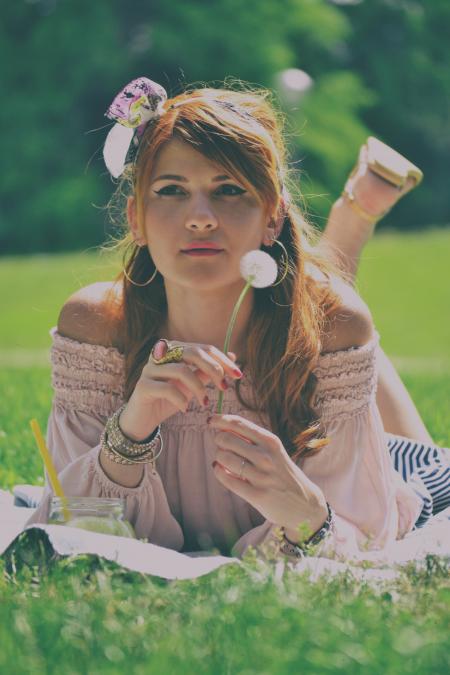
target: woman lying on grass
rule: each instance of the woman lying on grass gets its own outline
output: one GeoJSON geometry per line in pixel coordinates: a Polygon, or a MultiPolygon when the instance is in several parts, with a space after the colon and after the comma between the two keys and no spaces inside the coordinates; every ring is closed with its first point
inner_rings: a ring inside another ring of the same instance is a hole
{"type": "MultiPolygon", "coordinates": [[[[259,547],[270,541],[291,558],[301,557],[307,541],[319,544],[315,554],[351,558],[365,549],[384,549],[428,519],[433,509],[432,497],[420,475],[419,461],[397,452],[395,469],[388,449],[410,437],[417,453],[439,463],[440,456],[403,385],[382,351],[369,309],[353,288],[357,260],[378,216],[414,185],[408,181],[400,192],[366,169],[363,150],[348,193],[335,204],[323,238],[306,220],[290,195],[295,182],[288,170],[281,115],[269,101],[269,92],[206,88],[191,90],[168,100],[161,86],[144,78],[129,84],[116,98],[107,114],[118,122],[109,133],[104,153],[108,168],[119,181],[117,197],[127,196],[127,224],[118,248],[132,246],[132,255],[114,282],[93,284],[72,295],[62,307],[57,327],[51,329],[54,397],[46,439],[67,496],[123,497],[126,501],[126,515],[139,537],[178,551],[211,550],[241,557],[249,545],[259,547]],[[222,351],[231,314],[244,285],[240,270],[241,257],[260,248],[274,258],[279,268],[278,282],[267,288],[251,288],[239,309],[228,353],[222,351]],[[186,252],[191,245],[216,247],[210,254],[186,252]],[[215,414],[219,392],[224,392],[223,414],[215,414]],[[310,540],[301,524],[317,536],[310,540]]],[[[49,487],[29,523],[47,521],[51,492],[49,487]]]]}

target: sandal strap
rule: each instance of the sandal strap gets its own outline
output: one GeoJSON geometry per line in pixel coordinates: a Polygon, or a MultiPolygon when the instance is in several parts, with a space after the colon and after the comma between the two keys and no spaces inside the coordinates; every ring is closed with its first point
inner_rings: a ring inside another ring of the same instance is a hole
{"type": "Polygon", "coordinates": [[[356,199],[353,193],[352,189],[344,188],[341,194],[342,197],[346,198],[347,202],[352,209],[361,217],[373,224],[377,223],[381,219],[391,210],[391,208],[387,209],[381,213],[375,215],[370,213],[363,208],[356,199]]]}

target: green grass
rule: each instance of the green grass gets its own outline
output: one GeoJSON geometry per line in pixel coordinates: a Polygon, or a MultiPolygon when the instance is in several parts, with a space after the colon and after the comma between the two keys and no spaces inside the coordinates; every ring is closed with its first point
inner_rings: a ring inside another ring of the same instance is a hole
{"type": "Polygon", "coordinates": [[[450,657],[448,647],[448,608],[450,600],[449,574],[430,558],[427,570],[407,572],[388,589],[381,585],[375,590],[343,574],[334,579],[324,577],[321,583],[309,583],[306,575],[285,574],[278,582],[270,566],[260,570],[249,564],[223,568],[196,580],[176,581],[166,585],[161,580],[125,571],[111,563],[82,556],[74,560],[60,561],[49,574],[27,569],[0,583],[0,622],[3,627],[0,654],[0,673],[82,674],[167,673],[194,674],[321,675],[327,673],[347,675],[425,675],[450,672],[450,657]]]}
{"type": "MultiPolygon", "coordinates": [[[[390,355],[401,358],[448,360],[450,339],[450,285],[448,281],[448,261],[450,257],[450,230],[437,229],[421,234],[398,234],[386,232],[373,238],[363,252],[358,279],[358,289],[370,307],[385,350],[390,355]]],[[[79,288],[92,282],[111,279],[120,269],[120,261],[117,256],[109,258],[91,251],[84,253],[1,258],[0,267],[0,288],[14,290],[1,295],[0,349],[22,350],[48,349],[51,343],[48,331],[57,321],[60,308],[69,295],[79,288]]]]}
{"type": "MultiPolygon", "coordinates": [[[[197,580],[170,582],[123,570],[114,564],[88,555],[44,565],[37,555],[35,566],[0,562],[0,673],[33,674],[162,673],[265,674],[294,673],[316,674],[413,675],[450,672],[449,629],[450,583],[447,570],[440,560],[430,555],[424,571],[411,564],[396,581],[372,587],[345,574],[315,583],[288,570],[282,580],[276,578],[273,565],[246,560],[242,567],[228,566],[197,580]]],[[[450,430],[448,425],[450,316],[447,271],[450,248],[450,232],[435,230],[423,235],[400,236],[389,233],[376,237],[365,250],[357,284],[371,310],[385,350],[391,356],[435,441],[450,446],[450,430]]],[[[119,265],[89,254],[1,259],[0,284],[12,292],[2,294],[0,334],[0,387],[3,405],[0,410],[0,487],[8,489],[21,482],[42,483],[42,468],[29,425],[31,416],[45,429],[52,396],[48,358],[49,328],[56,324],[61,305],[71,292],[93,281],[111,279],[119,265]]]]}
{"type": "Polygon", "coordinates": [[[380,333],[382,345],[388,355],[402,357],[401,364],[414,370],[414,361],[419,362],[422,357],[425,370],[426,359],[440,373],[443,366],[450,371],[450,286],[448,276],[450,253],[450,229],[434,229],[421,234],[413,233],[401,235],[391,232],[385,232],[372,240],[363,252],[358,278],[358,290],[371,309],[377,329],[380,333]]]}
{"type": "Polygon", "coordinates": [[[15,484],[29,483],[43,485],[43,478],[42,461],[38,452],[29,422],[35,416],[44,434],[46,426],[53,393],[51,388],[50,377],[50,367],[42,367],[37,366],[26,368],[0,368],[0,389],[4,403],[0,417],[0,488],[11,490],[15,484]]]}
{"type": "Polygon", "coordinates": [[[5,257],[0,260],[0,283],[2,289],[15,289],[10,293],[2,293],[1,306],[3,319],[0,326],[0,349],[16,350],[21,349],[27,350],[48,349],[51,342],[48,331],[57,321],[60,308],[69,295],[85,285],[98,281],[110,280],[120,269],[120,262],[117,256],[103,257],[92,251],[84,253],[75,253],[55,255],[38,255],[22,257],[5,257]]]}

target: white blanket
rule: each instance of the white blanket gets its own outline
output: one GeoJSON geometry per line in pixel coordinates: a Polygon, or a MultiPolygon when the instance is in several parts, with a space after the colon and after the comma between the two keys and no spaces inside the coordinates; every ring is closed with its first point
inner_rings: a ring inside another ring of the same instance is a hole
{"type": "MultiPolygon", "coordinates": [[[[137,540],[91,532],[65,526],[41,524],[30,526],[24,530],[24,525],[34,509],[14,506],[13,494],[0,489],[0,555],[13,549],[21,533],[30,530],[48,542],[57,556],[73,556],[81,554],[93,554],[114,562],[127,569],[171,580],[197,578],[227,564],[242,564],[241,559],[202,552],[182,553],[163,547],[137,540]]],[[[450,566],[450,508],[430,519],[425,527],[410,533],[404,539],[396,541],[389,551],[382,554],[376,551],[364,553],[364,560],[373,565],[368,568],[318,557],[308,557],[296,563],[288,563],[291,567],[299,572],[310,570],[310,580],[318,580],[322,574],[336,574],[350,570],[356,579],[378,582],[391,580],[398,576],[402,565],[415,561],[420,565],[425,563],[426,556],[432,554],[442,557],[443,564],[450,566]]],[[[285,564],[280,560],[280,571],[285,564]]]]}

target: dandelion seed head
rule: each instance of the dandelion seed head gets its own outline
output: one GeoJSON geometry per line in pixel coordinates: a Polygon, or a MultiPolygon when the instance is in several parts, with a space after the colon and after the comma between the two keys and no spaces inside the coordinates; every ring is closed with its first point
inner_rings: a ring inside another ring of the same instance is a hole
{"type": "Polygon", "coordinates": [[[266,252],[259,250],[253,250],[248,252],[241,258],[240,265],[241,274],[246,281],[251,283],[254,288],[262,288],[267,287],[274,283],[278,274],[278,268],[274,259],[266,252]]]}

